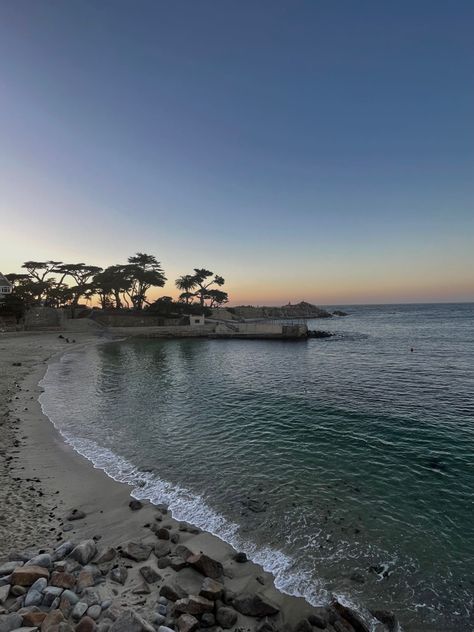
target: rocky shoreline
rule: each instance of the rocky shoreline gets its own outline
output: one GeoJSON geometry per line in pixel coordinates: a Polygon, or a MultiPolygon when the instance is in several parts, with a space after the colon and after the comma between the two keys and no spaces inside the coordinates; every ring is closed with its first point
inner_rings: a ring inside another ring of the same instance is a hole
{"type": "MultiPolygon", "coordinates": [[[[271,575],[217,538],[188,524],[175,521],[167,508],[131,500],[128,487],[111,480],[66,446],[49,421],[42,417],[38,402],[38,382],[50,357],[64,349],[64,340],[57,339],[57,333],[28,335],[11,334],[0,338],[0,395],[4,404],[0,411],[3,431],[8,440],[2,446],[5,468],[2,474],[3,513],[0,522],[0,632],[27,631],[56,632],[121,631],[168,632],[166,628],[180,632],[234,630],[252,632],[316,632],[322,628],[330,632],[380,632],[399,629],[387,612],[372,613],[379,618],[364,618],[338,601],[316,609],[301,598],[284,595],[275,589],[271,575]]],[[[77,343],[96,344],[96,339],[78,334],[77,343]]]]}

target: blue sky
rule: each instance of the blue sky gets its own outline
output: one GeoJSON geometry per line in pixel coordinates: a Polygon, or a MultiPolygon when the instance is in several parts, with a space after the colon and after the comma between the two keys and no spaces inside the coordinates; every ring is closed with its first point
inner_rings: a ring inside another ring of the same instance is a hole
{"type": "Polygon", "coordinates": [[[474,300],[473,118],[474,92],[474,5],[470,2],[241,1],[4,0],[0,5],[0,224],[10,237],[0,241],[0,271],[16,271],[24,260],[50,258],[104,265],[118,263],[137,250],[154,253],[162,262],[170,282],[162,293],[173,293],[173,279],[197,266],[206,266],[225,276],[233,302],[279,303],[304,299],[321,303],[474,300]]]}

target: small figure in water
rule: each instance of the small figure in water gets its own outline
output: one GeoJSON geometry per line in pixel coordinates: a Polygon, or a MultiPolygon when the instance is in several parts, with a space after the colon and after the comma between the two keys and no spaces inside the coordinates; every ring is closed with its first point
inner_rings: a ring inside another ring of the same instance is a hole
{"type": "Polygon", "coordinates": [[[411,352],[414,352],[414,348],[411,348],[411,352]]]}

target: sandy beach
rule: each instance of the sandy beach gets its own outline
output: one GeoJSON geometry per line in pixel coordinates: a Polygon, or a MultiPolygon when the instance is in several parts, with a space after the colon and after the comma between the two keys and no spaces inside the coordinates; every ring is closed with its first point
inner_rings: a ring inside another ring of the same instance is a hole
{"type": "MultiPolygon", "coordinates": [[[[269,629],[295,628],[309,632],[320,625],[326,629],[346,632],[368,629],[362,623],[331,608],[314,608],[301,598],[287,596],[274,588],[272,576],[250,561],[241,561],[231,547],[214,536],[173,520],[166,508],[144,503],[138,511],[130,508],[130,487],[114,481],[69,447],[42,412],[38,400],[41,389],[38,383],[44,375],[48,364],[73,345],[97,344],[100,340],[95,332],[63,332],[63,338],[56,332],[0,334],[0,417],[2,426],[1,471],[0,560],[23,559],[11,553],[28,551],[30,557],[41,552],[50,552],[66,541],[76,544],[88,539],[96,542],[99,561],[106,551],[115,550],[113,560],[98,569],[107,577],[100,580],[101,600],[109,599],[113,604],[101,618],[113,626],[124,608],[136,609],[143,621],[175,626],[175,630],[185,630],[184,622],[176,623],[177,615],[170,606],[164,617],[156,616],[157,599],[170,584],[181,589],[182,597],[199,594],[203,580],[203,568],[191,556],[203,553],[222,568],[221,581],[227,595],[220,607],[231,611],[229,628],[256,629],[266,623],[269,629]],[[239,607],[238,598],[243,596],[255,595],[275,613],[270,617],[245,615],[246,605],[239,607]],[[126,569],[127,577],[123,584],[109,581],[108,572],[117,567],[126,569]],[[149,586],[139,569],[150,565],[161,578],[149,586]],[[145,548],[145,554],[127,554],[131,541],[145,548]],[[73,511],[84,513],[83,519],[70,520],[73,511]],[[64,336],[76,341],[68,344],[64,336]]],[[[22,608],[21,596],[14,597],[10,594],[3,604],[3,614],[22,608]]],[[[219,624],[213,615],[208,620],[209,628],[219,624]]],[[[371,629],[388,629],[380,623],[371,629]]]]}

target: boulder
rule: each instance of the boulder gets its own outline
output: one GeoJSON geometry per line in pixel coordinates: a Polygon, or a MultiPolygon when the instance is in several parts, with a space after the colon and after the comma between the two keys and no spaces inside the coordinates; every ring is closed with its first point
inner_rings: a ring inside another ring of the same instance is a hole
{"type": "Polygon", "coordinates": [[[23,566],[24,563],[21,561],[10,561],[0,565],[0,577],[2,577],[6,575],[10,575],[17,568],[23,566]]]}
{"type": "Polygon", "coordinates": [[[171,549],[169,544],[164,541],[160,541],[155,544],[154,549],[154,553],[157,558],[162,558],[169,555],[171,553],[171,549]]]}
{"type": "Polygon", "coordinates": [[[95,621],[89,616],[84,616],[75,627],[75,632],[93,632],[95,631],[97,626],[96,625],[95,621]]]}
{"type": "Polygon", "coordinates": [[[110,571],[110,577],[111,581],[124,585],[126,581],[128,576],[128,572],[124,567],[120,566],[118,566],[110,571]]]}
{"type": "Polygon", "coordinates": [[[49,571],[45,568],[41,566],[30,565],[28,566],[25,565],[14,570],[12,574],[11,580],[11,584],[15,585],[24,586],[30,586],[38,579],[42,578],[49,579],[49,571]]]}
{"type": "Polygon", "coordinates": [[[295,627],[295,632],[313,632],[312,627],[312,625],[309,620],[305,618],[300,620],[295,627]]]}
{"type": "Polygon", "coordinates": [[[35,626],[40,627],[42,623],[46,617],[47,612],[37,611],[30,612],[26,612],[23,616],[23,620],[22,622],[23,626],[35,626]]]}
{"type": "Polygon", "coordinates": [[[10,632],[21,627],[22,625],[22,618],[20,614],[14,613],[4,615],[0,615],[0,632],[10,632]]]}
{"type": "Polygon", "coordinates": [[[50,580],[50,585],[62,588],[69,589],[73,589],[76,583],[76,579],[75,576],[69,573],[65,572],[60,572],[56,571],[52,573],[50,580]]]}
{"type": "Polygon", "coordinates": [[[271,616],[279,613],[279,607],[273,604],[265,598],[257,594],[242,594],[233,599],[233,607],[242,614],[253,617],[258,617],[271,616]]]}
{"type": "Polygon", "coordinates": [[[326,629],[329,623],[329,615],[328,611],[324,608],[315,608],[314,612],[308,616],[308,620],[312,626],[321,629],[326,629]]]}
{"type": "Polygon", "coordinates": [[[221,627],[225,629],[229,629],[233,627],[237,621],[238,616],[236,611],[232,608],[225,606],[217,608],[215,617],[217,622],[221,627]]]}
{"type": "Polygon", "coordinates": [[[7,599],[10,592],[10,584],[7,584],[7,585],[0,587],[0,605],[4,604],[7,599]]]}
{"type": "MultiPolygon", "coordinates": [[[[43,605],[50,607],[53,603],[55,599],[61,596],[63,589],[58,587],[49,586],[44,590],[43,597],[43,605]]],[[[59,607],[59,601],[58,604],[59,607]]]]}
{"type": "Polygon", "coordinates": [[[86,613],[88,608],[88,604],[82,601],[78,601],[75,605],[72,611],[72,615],[71,615],[74,620],[78,620],[82,618],[85,614],[86,613]]]}
{"type": "Polygon", "coordinates": [[[178,572],[188,566],[188,563],[182,558],[178,556],[172,556],[168,559],[170,559],[170,563],[169,565],[174,571],[178,572]]]}
{"type": "Polygon", "coordinates": [[[200,554],[195,554],[188,557],[187,562],[197,570],[204,575],[211,578],[216,579],[220,578],[223,574],[223,566],[219,561],[215,560],[203,553],[198,553],[200,554]]]}
{"type": "Polygon", "coordinates": [[[93,620],[96,621],[100,617],[102,610],[101,606],[99,604],[95,604],[90,606],[87,611],[87,617],[89,617],[93,620]]]}
{"type": "Polygon", "coordinates": [[[97,565],[104,564],[110,562],[114,560],[117,554],[117,550],[113,547],[109,547],[101,552],[95,561],[95,564],[99,564],[97,565]]]}
{"type": "Polygon", "coordinates": [[[339,616],[350,624],[356,632],[370,632],[370,627],[363,619],[358,613],[344,605],[337,600],[333,600],[331,604],[332,608],[339,614],[339,616]]]}
{"type": "Polygon", "coordinates": [[[156,534],[158,538],[164,540],[168,540],[170,539],[170,535],[169,530],[163,527],[162,527],[157,530],[156,534]]]}
{"type": "Polygon", "coordinates": [[[55,561],[59,561],[63,559],[68,555],[69,555],[74,548],[74,544],[70,541],[66,541],[54,550],[52,557],[53,562],[55,561]]]}
{"type": "Polygon", "coordinates": [[[382,623],[388,628],[389,632],[398,632],[399,626],[397,619],[394,614],[389,611],[385,610],[374,610],[370,612],[376,619],[382,623]]]}
{"type": "Polygon", "coordinates": [[[41,626],[41,632],[57,632],[57,627],[64,619],[63,613],[59,610],[51,610],[46,616],[41,626]]]}
{"type": "Polygon", "coordinates": [[[199,621],[193,616],[189,614],[183,614],[178,617],[176,624],[179,632],[193,632],[199,625],[199,621]]]}
{"type": "Polygon", "coordinates": [[[25,597],[24,604],[25,607],[38,606],[42,603],[43,599],[43,595],[41,591],[36,590],[31,587],[25,597]]]}
{"type": "Polygon", "coordinates": [[[216,620],[215,622],[215,617],[213,613],[204,613],[201,617],[201,626],[207,628],[215,626],[216,620]]]}
{"type": "Polygon", "coordinates": [[[207,599],[214,601],[221,598],[223,594],[224,588],[223,584],[207,576],[204,580],[199,594],[207,599]]]}
{"type": "Polygon", "coordinates": [[[77,509],[73,509],[69,511],[69,512],[66,516],[66,520],[71,521],[81,520],[85,518],[86,516],[85,512],[81,510],[77,509]]]}
{"type": "Polygon", "coordinates": [[[154,583],[161,579],[161,577],[155,569],[150,566],[144,566],[139,569],[140,573],[144,579],[147,583],[154,583]]]}
{"type": "Polygon", "coordinates": [[[178,600],[182,599],[187,596],[187,591],[183,589],[180,585],[175,582],[171,583],[164,584],[160,589],[159,594],[169,600],[175,602],[178,600]]]}
{"type": "Polygon", "coordinates": [[[70,554],[71,558],[77,561],[82,565],[88,564],[97,553],[97,547],[95,541],[91,539],[82,542],[75,547],[70,554]]]}
{"type": "Polygon", "coordinates": [[[192,615],[200,615],[206,612],[212,612],[214,608],[214,603],[211,601],[200,596],[190,595],[191,596],[179,599],[175,602],[175,611],[192,615]]]}
{"type": "Polygon", "coordinates": [[[26,562],[25,566],[38,566],[50,569],[52,565],[52,559],[51,555],[47,554],[41,554],[32,558],[26,562]]]}
{"type": "Polygon", "coordinates": [[[151,546],[145,544],[134,542],[128,542],[122,550],[121,555],[128,558],[138,562],[145,561],[149,558],[152,548],[151,546]]]}
{"type": "Polygon", "coordinates": [[[129,502],[129,506],[132,511],[136,511],[141,509],[143,506],[143,505],[139,500],[133,499],[129,502]]]}
{"type": "Polygon", "coordinates": [[[243,552],[239,552],[235,554],[233,559],[238,563],[246,563],[248,560],[247,555],[243,552]]]}

